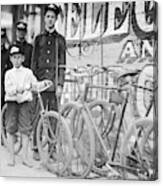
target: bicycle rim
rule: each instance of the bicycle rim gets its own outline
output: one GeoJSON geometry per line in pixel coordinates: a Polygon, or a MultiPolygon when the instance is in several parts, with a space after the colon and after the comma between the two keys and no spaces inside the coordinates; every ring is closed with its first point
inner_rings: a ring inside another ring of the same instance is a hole
{"type": "Polygon", "coordinates": [[[59,114],[53,111],[50,111],[45,113],[45,115],[40,118],[37,129],[37,139],[38,147],[42,163],[46,168],[46,169],[55,174],[59,176],[63,176],[69,165],[71,161],[72,151],[72,140],[71,133],[68,126],[63,118],[64,117],[59,116],[59,114]],[[56,126],[55,128],[54,130],[54,126],[56,126]]]}
{"type": "Polygon", "coordinates": [[[85,111],[83,111],[81,107],[74,102],[68,104],[66,104],[62,110],[63,111],[62,113],[66,118],[69,122],[73,140],[73,155],[70,169],[71,175],[69,176],[73,177],[78,178],[83,178],[87,177],[90,171],[93,164],[95,154],[95,150],[94,135],[91,124],[85,111]]]}
{"type": "Polygon", "coordinates": [[[156,129],[153,124],[153,122],[151,119],[151,123],[148,128],[141,142],[141,149],[140,149],[142,157],[143,160],[145,165],[146,165],[148,170],[149,178],[150,179],[152,180],[156,178],[158,173],[157,170],[158,157],[157,156],[158,152],[157,147],[157,143],[156,139],[157,135],[156,136],[157,132],[156,129]]]}
{"type": "Polygon", "coordinates": [[[71,169],[72,171],[72,175],[76,177],[79,177],[84,178],[88,176],[92,167],[94,161],[95,155],[95,147],[94,134],[93,129],[87,115],[87,113],[83,110],[77,114],[79,114],[79,121],[77,130],[73,137],[74,151],[72,165],[71,169]]]}
{"type": "Polygon", "coordinates": [[[121,164],[123,168],[122,169],[122,175],[123,179],[135,179],[146,180],[148,179],[147,175],[147,171],[144,166],[144,163],[142,157],[142,151],[143,147],[142,147],[144,144],[142,142],[144,138],[147,134],[147,130],[151,123],[152,122],[148,119],[144,118],[142,119],[138,119],[129,129],[126,134],[122,143],[121,150],[121,164]]]}

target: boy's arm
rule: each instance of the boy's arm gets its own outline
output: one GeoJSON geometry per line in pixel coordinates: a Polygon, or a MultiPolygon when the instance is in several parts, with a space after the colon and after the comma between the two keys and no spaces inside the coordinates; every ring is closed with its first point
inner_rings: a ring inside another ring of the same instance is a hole
{"type": "Polygon", "coordinates": [[[37,91],[45,88],[46,86],[51,85],[52,85],[52,81],[48,80],[38,81],[36,77],[35,76],[31,70],[31,72],[30,79],[31,77],[30,81],[31,79],[32,91],[37,91]]]}
{"type": "Polygon", "coordinates": [[[11,96],[16,94],[17,93],[16,86],[14,83],[14,82],[12,77],[10,77],[10,74],[6,72],[5,77],[5,90],[6,94],[7,94],[11,96]]]}

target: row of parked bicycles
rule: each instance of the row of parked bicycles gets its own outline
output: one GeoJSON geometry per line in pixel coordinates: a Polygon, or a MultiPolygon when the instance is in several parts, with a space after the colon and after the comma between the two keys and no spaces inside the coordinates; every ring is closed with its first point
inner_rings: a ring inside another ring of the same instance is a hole
{"type": "MultiPolygon", "coordinates": [[[[59,112],[51,111],[44,107],[41,97],[40,92],[45,90],[50,87],[46,87],[42,90],[38,90],[37,93],[39,111],[36,117],[38,122],[37,127],[37,143],[42,165],[49,171],[59,176],[74,178],[91,178],[92,174],[100,178],[115,179],[127,179],[150,180],[155,179],[157,175],[157,108],[156,104],[157,86],[157,80],[154,76],[154,72],[156,68],[153,64],[149,64],[148,67],[152,73],[149,77],[144,85],[138,84],[138,79],[144,70],[124,70],[123,73],[117,73],[116,81],[113,85],[107,84],[98,84],[92,83],[93,77],[103,73],[116,71],[116,68],[108,67],[97,67],[93,69],[89,75],[86,70],[90,69],[90,64],[86,67],[76,68],[70,68],[66,66],[66,77],[74,77],[71,79],[66,79],[67,82],[73,82],[78,88],[78,94],[76,98],[59,106],[59,112]],[[143,92],[143,99],[148,99],[144,116],[138,112],[135,105],[136,95],[137,91],[143,92]],[[108,96],[105,100],[100,98],[92,99],[91,95],[94,89],[99,90],[108,91],[108,96]],[[55,133],[53,129],[54,124],[56,127],[55,133]],[[90,80],[85,82],[85,78],[90,80]]],[[[5,130],[5,112],[7,105],[2,108],[2,139],[3,145],[7,147],[7,136],[5,130]]],[[[15,154],[19,153],[21,146],[21,137],[18,133],[15,142],[15,154]]],[[[60,68],[65,68],[65,66],[60,66],[60,68]]]]}

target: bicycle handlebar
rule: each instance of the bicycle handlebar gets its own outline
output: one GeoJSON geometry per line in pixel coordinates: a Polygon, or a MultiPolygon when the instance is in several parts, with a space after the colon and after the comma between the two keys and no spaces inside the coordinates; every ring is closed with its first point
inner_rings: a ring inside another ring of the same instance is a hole
{"type": "Polygon", "coordinates": [[[44,86],[40,88],[40,87],[36,89],[37,94],[38,93],[42,92],[46,90],[52,86],[53,86],[53,82],[49,80],[50,81],[44,81],[44,86]]]}
{"type": "Polygon", "coordinates": [[[147,91],[152,92],[156,90],[158,88],[156,87],[152,89],[153,88],[149,88],[142,86],[140,86],[136,84],[133,84],[131,85],[137,88],[139,88],[145,90],[149,90],[147,91]]]}

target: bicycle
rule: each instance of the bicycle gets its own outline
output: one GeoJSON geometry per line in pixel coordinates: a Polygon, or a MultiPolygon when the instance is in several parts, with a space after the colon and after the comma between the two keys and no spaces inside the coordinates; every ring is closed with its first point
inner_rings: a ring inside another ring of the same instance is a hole
{"type": "MultiPolygon", "coordinates": [[[[37,132],[37,138],[38,150],[41,158],[41,162],[43,166],[52,172],[60,176],[64,174],[64,173],[67,169],[71,161],[72,151],[72,139],[70,130],[63,117],[60,116],[58,112],[52,111],[48,111],[46,107],[45,109],[43,103],[40,93],[44,91],[49,88],[53,84],[47,84],[46,86],[41,89],[37,90],[35,93],[37,94],[39,111],[38,115],[36,117],[38,121],[37,132]],[[55,134],[52,129],[54,124],[55,125],[57,125],[55,134]]],[[[7,145],[7,137],[5,134],[5,129],[6,128],[2,127],[4,130],[2,130],[2,136],[7,145]]],[[[19,143],[19,148],[15,150],[15,154],[19,152],[21,148],[21,140],[19,143]]],[[[5,116],[5,111],[4,111],[2,117],[3,119],[5,116]]],[[[33,135],[34,134],[31,134],[31,139],[33,135]]],[[[3,123],[2,126],[6,126],[3,123]]],[[[5,110],[6,106],[5,105],[4,110],[5,110]]]]}
{"type": "MultiPolygon", "coordinates": [[[[113,134],[113,129],[115,134],[121,122],[122,123],[123,121],[123,124],[119,130],[125,132],[127,129],[127,124],[124,118],[122,118],[124,114],[122,114],[123,109],[124,111],[125,112],[128,101],[129,96],[127,95],[125,96],[120,93],[124,92],[123,88],[117,87],[115,84],[113,88],[113,84],[110,86],[106,85],[90,85],[86,88],[91,89],[102,89],[109,93],[108,95],[108,99],[104,100],[99,99],[94,100],[89,103],[89,107],[91,111],[92,115],[97,127],[101,134],[101,136],[105,142],[105,143],[108,147],[109,151],[114,148],[113,143],[109,142],[112,141],[115,137],[114,133],[111,138],[111,131],[113,134]],[[121,113],[119,115],[118,111],[119,112],[121,113]],[[126,98],[126,103],[125,101],[126,98]]],[[[102,167],[104,164],[107,158],[102,158],[102,152],[100,148],[100,146],[98,151],[97,149],[97,154],[101,155],[95,163],[96,166],[97,164],[97,167],[102,167]]],[[[109,73],[114,73],[116,69],[111,67],[103,69],[109,73]]],[[[96,144],[96,147],[101,145],[96,144]]],[[[126,91],[127,93],[127,88],[126,91]]]]}
{"type": "Polygon", "coordinates": [[[37,96],[39,101],[40,106],[39,119],[37,127],[37,133],[36,131],[37,137],[37,142],[38,150],[39,152],[42,165],[49,171],[59,176],[64,176],[64,175],[68,168],[71,161],[72,155],[72,139],[71,132],[63,117],[61,116],[59,112],[53,111],[49,111],[45,108],[44,107],[43,102],[41,98],[41,96],[38,92],[37,96]]]}
{"type": "MultiPolygon", "coordinates": [[[[93,110],[93,108],[101,107],[101,109],[105,115],[107,114],[109,116],[107,121],[105,123],[103,119],[98,122],[100,123],[96,122],[96,124],[99,128],[99,130],[104,142],[106,139],[106,145],[110,146],[108,147],[111,157],[111,159],[106,158],[108,157],[102,158],[98,158],[98,162],[95,161],[95,165],[93,168],[94,171],[99,173],[100,175],[103,172],[101,168],[103,167],[106,162],[110,165],[115,167],[119,167],[120,169],[120,174],[125,166],[123,165],[121,161],[121,151],[118,156],[117,152],[116,154],[117,148],[120,149],[120,143],[118,148],[118,143],[120,135],[125,134],[127,131],[127,127],[125,126],[123,131],[122,131],[124,116],[125,111],[129,96],[130,92],[130,88],[127,88],[126,91],[127,93],[125,97],[122,97],[122,95],[118,94],[118,96],[114,96],[115,92],[110,98],[110,102],[100,101],[100,100],[92,102],[91,105],[91,110],[93,110]],[[116,136],[115,141],[112,145],[114,146],[108,145],[112,139],[110,137],[112,131],[113,133],[113,128],[115,124],[115,111],[113,107],[113,109],[111,108],[110,110],[110,103],[111,102],[122,105],[121,109],[122,108],[119,122],[117,126],[117,133],[114,133],[114,136],[116,136]],[[112,112],[113,112],[111,118],[108,114],[112,112]],[[118,158],[120,163],[116,163],[118,158]],[[115,163],[115,159],[116,157],[116,161],[115,163]]],[[[140,71],[136,71],[128,73],[127,72],[126,76],[133,76],[137,75],[140,71]]],[[[90,88],[98,88],[109,89],[109,87],[105,86],[95,86],[97,85],[91,86],[90,84],[90,88]]],[[[148,125],[143,125],[149,128],[150,122],[146,121],[143,120],[144,123],[149,123],[148,125]]],[[[142,88],[140,86],[129,84],[129,86],[133,86],[138,88],[142,88]]],[[[117,91],[124,91],[124,90],[120,88],[118,89],[117,87],[117,91]]],[[[124,147],[127,143],[127,139],[124,143],[124,147]]],[[[143,149],[143,144],[141,144],[141,148],[143,149]]],[[[148,87],[143,89],[148,90],[148,87]]],[[[105,148],[99,148],[101,149],[99,150],[103,149],[105,148]]],[[[102,156],[104,156],[101,151],[102,156]]],[[[125,147],[121,148],[124,149],[125,147]]]]}
{"type": "MultiPolygon", "coordinates": [[[[131,174],[132,176],[135,180],[137,176],[140,179],[146,179],[146,180],[154,178],[153,174],[154,175],[156,175],[156,173],[152,173],[153,169],[154,170],[153,166],[154,162],[150,162],[154,154],[152,153],[156,152],[157,148],[155,146],[150,152],[150,159],[149,157],[144,159],[143,157],[147,156],[146,145],[152,132],[153,132],[153,136],[154,136],[152,140],[150,138],[150,140],[153,145],[156,141],[156,129],[154,126],[154,119],[148,117],[154,105],[154,107],[155,107],[153,99],[149,99],[153,101],[150,102],[145,115],[142,119],[140,116],[136,116],[133,123],[128,129],[125,133],[124,137],[121,144],[122,146],[120,149],[120,162],[122,170],[122,175],[123,179],[126,179],[131,178],[131,174]],[[130,172],[130,176],[125,172],[130,172]],[[136,176],[134,178],[133,175],[136,176]]],[[[143,89],[144,91],[148,91],[154,94],[154,90],[157,89],[157,85],[156,88],[152,88],[141,86],[136,84],[131,81],[131,82],[128,87],[139,89],[143,89]]],[[[129,73],[123,75],[118,78],[120,79],[126,77],[129,75],[135,76],[135,75],[139,74],[139,70],[134,74],[129,73]]],[[[131,88],[131,96],[133,91],[131,88]]],[[[126,83],[122,84],[125,85],[126,83]]]]}
{"type": "MultiPolygon", "coordinates": [[[[75,154],[73,160],[72,158],[71,175],[73,176],[83,178],[83,177],[87,177],[90,172],[92,169],[94,163],[95,157],[95,144],[94,133],[97,135],[100,142],[105,150],[105,154],[106,152],[106,148],[101,137],[99,133],[96,125],[93,120],[90,110],[89,106],[85,99],[86,86],[80,81],[80,77],[81,78],[89,76],[80,72],[79,73],[77,69],[71,69],[70,73],[73,77],[74,76],[79,89],[79,100],[75,102],[71,102],[64,105],[63,104],[62,111],[62,115],[69,120],[70,126],[72,132],[73,142],[75,154]],[[81,84],[83,87],[83,91],[81,90],[81,84]],[[82,92],[84,93],[83,95],[82,92]]],[[[112,175],[119,175],[115,170],[108,165],[108,169],[109,169],[112,175]]]]}
{"type": "MultiPolygon", "coordinates": [[[[152,99],[147,109],[145,116],[141,118],[138,118],[128,130],[126,134],[122,143],[121,154],[121,164],[126,168],[123,172],[123,178],[126,179],[130,176],[132,175],[136,176],[140,179],[146,180],[150,180],[154,179],[157,174],[157,159],[154,158],[157,157],[157,122],[155,122],[155,118],[152,118],[148,117],[151,110],[154,105],[154,100],[152,99]]],[[[136,87],[153,93],[155,89],[145,88],[147,87],[145,87],[138,86],[136,87]]]]}

